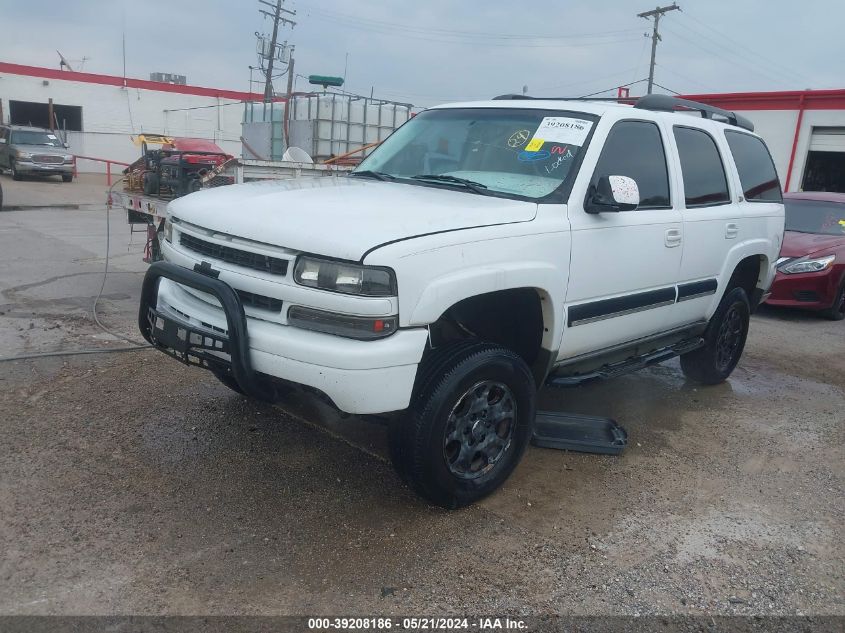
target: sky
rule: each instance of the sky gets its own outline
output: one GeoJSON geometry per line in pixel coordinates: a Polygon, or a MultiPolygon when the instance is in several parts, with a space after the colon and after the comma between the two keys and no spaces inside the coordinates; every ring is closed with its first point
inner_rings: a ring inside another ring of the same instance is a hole
{"type": "MultiPolygon", "coordinates": [[[[444,102],[489,98],[502,93],[520,93],[526,85],[530,96],[581,96],[602,91],[601,96],[614,95],[616,86],[633,82],[631,96],[644,93],[649,61],[651,22],[636,15],[658,5],[644,0],[447,0],[367,0],[285,0],[296,26],[281,29],[281,38],[295,45],[296,89],[308,90],[307,74],[346,76],[345,90],[425,107],[444,102]]],[[[249,89],[250,65],[257,66],[255,31],[269,34],[273,24],[259,13],[260,0],[26,0],[0,0],[0,61],[58,68],[58,48],[77,71],[121,75],[123,71],[122,41],[125,32],[126,76],[147,79],[151,71],[185,74],[189,84],[239,90],[249,89]]],[[[845,88],[845,41],[840,30],[845,21],[845,2],[835,0],[678,0],[681,10],[669,12],[661,19],[655,78],[658,92],[696,93],[835,88],[845,88]]],[[[286,77],[275,81],[276,90],[285,91],[286,77]]]]}

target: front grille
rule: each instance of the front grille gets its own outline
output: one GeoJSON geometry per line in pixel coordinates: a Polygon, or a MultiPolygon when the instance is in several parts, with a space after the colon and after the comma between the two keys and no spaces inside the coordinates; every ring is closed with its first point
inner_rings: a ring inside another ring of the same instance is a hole
{"type": "Polygon", "coordinates": [[[64,158],[62,156],[50,155],[33,155],[33,161],[37,163],[52,164],[60,164],[64,162],[64,158]]]}
{"type": "Polygon", "coordinates": [[[203,255],[229,263],[265,272],[274,275],[285,275],[288,267],[288,260],[242,250],[206,241],[189,234],[181,233],[180,244],[186,248],[203,255]]]}
{"type": "Polygon", "coordinates": [[[240,290],[236,290],[242,302],[246,306],[250,306],[254,308],[267,310],[275,312],[280,312],[283,304],[282,300],[275,299],[246,291],[240,290]]]}
{"type": "Polygon", "coordinates": [[[795,291],[794,294],[795,299],[800,302],[819,302],[819,295],[814,291],[795,291]]]}

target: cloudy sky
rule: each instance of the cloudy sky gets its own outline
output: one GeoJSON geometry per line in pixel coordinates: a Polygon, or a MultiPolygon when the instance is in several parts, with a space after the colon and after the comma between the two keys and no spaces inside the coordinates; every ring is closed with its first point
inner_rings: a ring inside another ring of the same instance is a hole
{"type": "MultiPolygon", "coordinates": [[[[297,12],[295,29],[283,29],[283,36],[296,46],[296,74],[343,75],[346,67],[348,91],[427,106],[444,101],[484,98],[528,87],[529,94],[581,96],[640,80],[648,76],[650,22],[635,15],[657,5],[645,0],[535,0],[517,3],[512,0],[370,0],[363,2],[332,0],[286,0],[286,7],[297,12]]],[[[146,78],[154,71],[184,74],[196,85],[245,90],[249,83],[249,65],[256,66],[255,31],[269,33],[272,24],[259,14],[259,0],[75,0],[68,2],[45,0],[0,0],[0,19],[4,34],[0,40],[0,61],[58,67],[57,49],[84,72],[122,74],[121,40],[125,30],[127,76],[146,78]]],[[[689,93],[845,87],[845,36],[845,1],[830,0],[786,0],[678,0],[682,10],[668,13],[661,22],[662,41],[658,47],[656,82],[670,91],[689,93]]],[[[644,82],[632,86],[631,95],[644,92],[644,82]]],[[[305,89],[308,81],[297,78],[297,89],[305,89]]],[[[276,90],[284,90],[286,79],[278,79],[276,90]]]]}

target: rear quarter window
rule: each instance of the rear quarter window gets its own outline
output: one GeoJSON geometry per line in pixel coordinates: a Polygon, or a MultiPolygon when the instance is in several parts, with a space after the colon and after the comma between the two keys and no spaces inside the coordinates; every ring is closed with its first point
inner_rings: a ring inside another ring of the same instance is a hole
{"type": "Polygon", "coordinates": [[[762,140],[752,135],[734,131],[726,130],[725,135],[736,165],[745,198],[751,202],[782,202],[782,195],[780,183],[770,153],[762,140]]]}

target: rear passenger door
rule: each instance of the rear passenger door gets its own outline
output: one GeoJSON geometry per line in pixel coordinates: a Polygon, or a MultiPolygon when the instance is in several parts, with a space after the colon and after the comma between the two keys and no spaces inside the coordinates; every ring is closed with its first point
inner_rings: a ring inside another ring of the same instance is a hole
{"type": "Polygon", "coordinates": [[[592,152],[588,154],[570,197],[568,208],[572,243],[569,283],[566,298],[566,326],[561,342],[559,360],[567,359],[662,332],[670,325],[682,252],[682,220],[679,211],[673,208],[670,184],[670,169],[663,132],[656,122],[649,120],[620,120],[611,127],[597,160],[592,152]],[[585,197],[603,176],[628,176],[637,183],[641,204],[633,211],[590,214],[584,210],[585,197]]]}
{"type": "Polygon", "coordinates": [[[720,296],[719,277],[731,248],[741,241],[745,229],[738,204],[734,202],[723,156],[728,153],[723,140],[719,143],[717,134],[698,127],[675,125],[672,130],[681,170],[684,234],[683,258],[678,282],[678,302],[675,309],[675,320],[679,323],[694,323],[708,318],[716,296],[720,296]]]}

